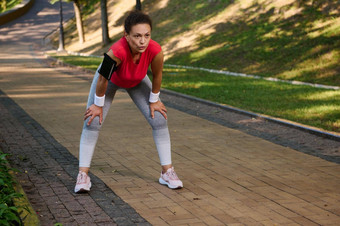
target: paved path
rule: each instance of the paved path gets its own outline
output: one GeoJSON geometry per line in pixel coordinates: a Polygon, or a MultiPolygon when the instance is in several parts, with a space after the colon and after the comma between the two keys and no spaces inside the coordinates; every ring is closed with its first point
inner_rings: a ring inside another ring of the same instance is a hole
{"type": "MultiPolygon", "coordinates": [[[[39,10],[37,17],[28,15],[20,20],[0,28],[1,46],[0,59],[1,115],[0,126],[2,147],[4,151],[12,154],[11,164],[23,172],[17,175],[33,206],[39,215],[43,226],[59,222],[68,225],[130,225],[134,224],[147,225],[293,225],[337,225],[340,221],[340,165],[314,156],[309,155],[229,127],[169,107],[169,124],[172,138],[173,160],[176,169],[186,188],[173,191],[156,183],[160,172],[159,162],[151,134],[151,130],[125,92],[118,92],[116,98],[102,130],[93,161],[92,169],[93,188],[89,194],[76,195],[72,192],[77,172],[77,163],[79,139],[82,125],[82,117],[89,88],[89,80],[82,78],[88,76],[85,72],[78,77],[74,70],[66,68],[48,68],[39,45],[43,36],[47,33],[50,27],[57,26],[57,22],[48,16],[48,24],[44,23],[47,11],[52,12],[50,8],[38,8],[44,4],[37,4],[33,10],[39,10]]],[[[332,147],[336,148],[337,141],[333,141],[332,147]]]]}

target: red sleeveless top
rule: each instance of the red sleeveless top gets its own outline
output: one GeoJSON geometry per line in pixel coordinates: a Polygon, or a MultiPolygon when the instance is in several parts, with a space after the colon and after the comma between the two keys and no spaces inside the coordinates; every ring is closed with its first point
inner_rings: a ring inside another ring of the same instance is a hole
{"type": "Polygon", "coordinates": [[[127,41],[125,37],[123,37],[110,47],[110,48],[115,56],[121,60],[121,64],[119,65],[117,70],[113,74],[111,80],[114,84],[123,88],[130,88],[135,86],[139,84],[143,80],[147,73],[149,66],[154,58],[161,50],[161,46],[157,42],[150,40],[149,44],[146,50],[142,53],[138,64],[135,64],[132,59],[132,55],[127,41]]]}

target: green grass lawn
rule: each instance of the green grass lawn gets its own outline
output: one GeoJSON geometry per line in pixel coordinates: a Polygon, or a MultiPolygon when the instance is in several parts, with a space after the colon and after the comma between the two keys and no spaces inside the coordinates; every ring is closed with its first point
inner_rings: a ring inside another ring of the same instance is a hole
{"type": "Polygon", "coordinates": [[[274,82],[256,79],[230,76],[187,69],[164,68],[163,88],[194,96],[219,103],[234,106],[246,110],[267,115],[286,119],[304,124],[313,126],[336,132],[340,132],[340,90],[332,90],[316,88],[310,86],[300,85],[294,85],[281,82],[274,82]]]}
{"type": "MultiPolygon", "coordinates": [[[[164,69],[162,87],[171,90],[208,100],[222,104],[226,104],[250,111],[289,120],[335,132],[340,132],[340,90],[333,90],[317,88],[303,85],[295,85],[279,82],[274,82],[258,79],[228,76],[214,73],[209,73],[191,69],[182,69],[166,67],[164,69]]],[[[67,63],[84,67],[89,69],[96,70],[102,59],[90,57],[72,56],[54,56],[67,63]]]]}

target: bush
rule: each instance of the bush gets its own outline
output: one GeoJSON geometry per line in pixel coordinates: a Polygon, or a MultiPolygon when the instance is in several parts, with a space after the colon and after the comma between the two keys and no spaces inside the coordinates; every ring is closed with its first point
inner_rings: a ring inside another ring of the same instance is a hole
{"type": "Polygon", "coordinates": [[[0,225],[23,225],[19,215],[18,207],[14,206],[13,200],[16,198],[20,198],[24,196],[16,192],[14,188],[14,184],[16,183],[10,173],[10,171],[14,171],[14,169],[8,167],[8,163],[6,159],[7,154],[0,153],[0,225]]]}
{"type": "Polygon", "coordinates": [[[21,3],[22,0],[0,0],[0,13],[3,12],[4,12],[12,8],[16,5],[20,3],[21,3]]]}

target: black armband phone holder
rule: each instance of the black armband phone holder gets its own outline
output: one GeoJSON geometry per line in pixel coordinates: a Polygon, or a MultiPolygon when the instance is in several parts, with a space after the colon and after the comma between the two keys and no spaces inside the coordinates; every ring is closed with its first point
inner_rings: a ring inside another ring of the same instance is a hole
{"type": "Polygon", "coordinates": [[[108,80],[110,80],[113,73],[113,72],[117,70],[117,62],[105,53],[104,54],[104,58],[101,65],[100,69],[98,71],[102,76],[108,80]]]}

